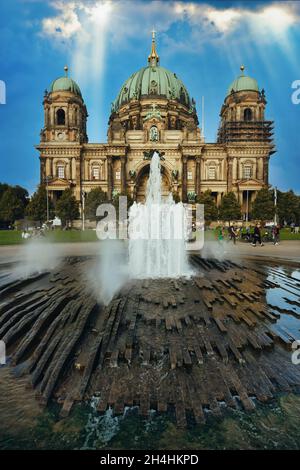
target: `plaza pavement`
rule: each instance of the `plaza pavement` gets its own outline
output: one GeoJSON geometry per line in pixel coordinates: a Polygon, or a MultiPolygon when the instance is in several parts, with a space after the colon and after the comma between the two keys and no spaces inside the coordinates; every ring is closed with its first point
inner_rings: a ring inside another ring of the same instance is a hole
{"type": "MultiPolygon", "coordinates": [[[[216,242],[205,242],[204,250],[202,250],[202,255],[208,258],[213,257],[224,259],[256,259],[274,261],[286,261],[300,264],[300,241],[292,241],[282,241],[278,246],[268,243],[263,246],[258,246],[254,247],[247,243],[239,242],[235,245],[231,242],[224,242],[222,247],[216,242]]],[[[100,252],[100,242],[81,242],[79,243],[57,243],[51,244],[51,252],[59,257],[68,256],[97,256],[100,252]]],[[[29,254],[24,252],[25,245],[8,245],[6,246],[0,246],[0,264],[19,262],[29,254]]],[[[120,249],[117,243],[115,249],[120,249]]]]}
{"type": "MultiPolygon", "coordinates": [[[[256,247],[252,246],[250,243],[238,242],[234,246],[233,242],[225,242],[223,245],[224,251],[223,249],[222,259],[230,259],[234,258],[243,259],[256,259],[272,261],[286,261],[300,264],[300,240],[284,240],[278,245],[274,246],[273,243],[267,243],[262,246],[257,245],[256,247]]],[[[208,242],[205,242],[204,252],[206,250],[208,254],[214,250],[217,242],[208,242]],[[211,243],[212,249],[207,249],[211,243]]]]}

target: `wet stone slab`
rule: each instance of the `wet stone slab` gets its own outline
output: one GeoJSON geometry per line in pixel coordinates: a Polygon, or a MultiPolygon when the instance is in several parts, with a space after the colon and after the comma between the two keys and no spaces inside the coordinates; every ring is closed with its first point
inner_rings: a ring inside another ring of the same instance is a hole
{"type": "MultiPolygon", "coordinates": [[[[246,410],[253,410],[256,401],[267,402],[281,391],[298,391],[300,384],[300,367],[293,364],[291,358],[293,341],[299,338],[300,319],[300,278],[291,270],[264,266],[252,263],[238,264],[228,261],[205,260],[194,254],[190,259],[196,274],[190,279],[159,279],[130,281],[118,292],[106,307],[98,303],[91,289],[86,272],[92,260],[88,258],[67,258],[55,271],[32,275],[27,279],[13,279],[4,273],[0,278],[0,338],[6,342],[10,368],[17,380],[25,380],[40,404],[45,405],[55,398],[61,405],[61,416],[67,416],[74,403],[99,395],[98,410],[103,413],[110,405],[116,414],[122,414],[125,407],[137,405],[142,416],[147,416],[152,408],[162,413],[174,407],[178,427],[186,427],[187,415],[192,415],[197,423],[204,422],[208,410],[216,416],[220,415],[224,404],[232,408],[241,406],[246,410]],[[277,297],[271,294],[277,290],[277,297]]],[[[4,379],[0,369],[0,382],[4,379]]]]}

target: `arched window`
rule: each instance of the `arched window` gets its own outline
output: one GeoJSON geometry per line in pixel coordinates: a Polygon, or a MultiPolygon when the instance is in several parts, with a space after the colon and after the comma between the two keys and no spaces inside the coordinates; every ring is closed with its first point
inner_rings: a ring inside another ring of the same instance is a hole
{"type": "Polygon", "coordinates": [[[250,108],[246,108],[244,111],[244,121],[251,121],[252,119],[252,112],[250,108]]]}
{"type": "Polygon", "coordinates": [[[97,165],[96,165],[92,167],[92,179],[95,180],[99,180],[100,178],[100,167],[97,165]]]}
{"type": "Polygon", "coordinates": [[[57,166],[57,177],[63,179],[65,178],[65,169],[64,165],[60,164],[58,165],[57,166]]]}
{"type": "Polygon", "coordinates": [[[65,111],[62,109],[58,109],[56,114],[57,120],[57,125],[65,125],[65,111]]]}
{"type": "Polygon", "coordinates": [[[243,179],[250,179],[252,176],[252,165],[248,164],[243,167],[243,179]]]}
{"type": "Polygon", "coordinates": [[[216,178],[216,167],[214,166],[209,166],[208,169],[208,179],[211,180],[215,180],[216,178]]]}

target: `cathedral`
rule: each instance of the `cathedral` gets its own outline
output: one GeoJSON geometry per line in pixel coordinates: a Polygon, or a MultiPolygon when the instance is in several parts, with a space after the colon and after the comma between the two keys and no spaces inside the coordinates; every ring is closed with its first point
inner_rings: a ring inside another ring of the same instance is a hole
{"type": "Polygon", "coordinates": [[[44,126],[41,131],[39,146],[41,183],[47,183],[50,196],[55,202],[66,188],[71,188],[81,208],[84,196],[93,188],[100,187],[107,195],[109,200],[117,194],[126,194],[138,201],[144,201],[151,157],[155,150],[160,153],[162,168],[163,194],[173,193],[184,202],[194,203],[202,192],[210,190],[218,206],[224,194],[233,191],[241,204],[244,218],[259,189],[268,186],[269,157],[276,151],[273,142],[273,122],[265,119],[266,98],[264,90],[260,89],[255,79],[245,75],[243,65],[240,74],[229,86],[221,109],[217,143],[207,143],[199,126],[195,103],[182,81],[176,74],[161,66],[155,43],[155,33],[152,33],[152,45],[147,65],[131,75],[122,86],[118,95],[112,105],[108,124],[107,143],[89,143],[86,125],[88,114],[79,86],[68,75],[69,68],[65,67],[65,75],[53,81],[44,96],[44,126]]]}

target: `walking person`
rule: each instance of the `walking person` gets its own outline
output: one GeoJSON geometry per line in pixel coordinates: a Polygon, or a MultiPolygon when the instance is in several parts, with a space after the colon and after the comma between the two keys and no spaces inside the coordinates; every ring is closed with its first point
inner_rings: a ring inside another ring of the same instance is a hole
{"type": "Polygon", "coordinates": [[[279,239],[280,229],[278,225],[276,225],[275,227],[274,225],[273,232],[273,242],[275,246],[279,244],[279,239]]]}
{"type": "Polygon", "coordinates": [[[235,246],[236,243],[236,239],[237,235],[235,228],[232,226],[229,227],[229,232],[230,240],[232,240],[235,246]]]}
{"type": "Polygon", "coordinates": [[[246,229],[246,241],[249,242],[251,241],[251,232],[250,227],[249,225],[246,229]]]}
{"type": "Polygon", "coordinates": [[[217,238],[219,243],[222,243],[224,239],[223,229],[222,227],[218,227],[217,238]]]}
{"type": "Polygon", "coordinates": [[[258,224],[257,223],[254,229],[254,233],[253,242],[252,244],[255,248],[257,242],[261,245],[259,246],[263,246],[263,245],[261,237],[261,233],[260,228],[258,224]]]}

